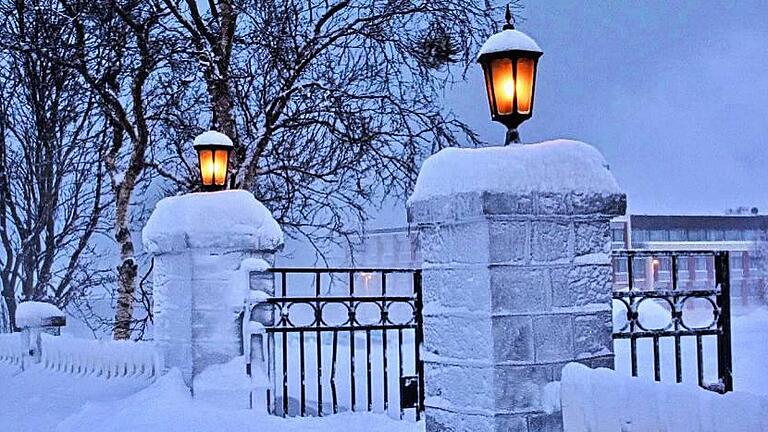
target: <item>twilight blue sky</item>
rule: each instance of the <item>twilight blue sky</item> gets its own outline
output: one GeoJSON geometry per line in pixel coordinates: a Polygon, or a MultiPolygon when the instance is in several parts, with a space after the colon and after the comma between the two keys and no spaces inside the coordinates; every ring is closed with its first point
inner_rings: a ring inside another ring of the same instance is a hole
{"type": "MultiPolygon", "coordinates": [[[[722,213],[726,208],[742,205],[759,207],[762,213],[768,213],[768,1],[596,1],[550,0],[524,2],[523,19],[518,28],[535,38],[545,53],[540,62],[534,117],[519,128],[524,143],[560,137],[578,139],[596,146],[606,157],[621,186],[627,191],[631,213],[722,213]]],[[[448,90],[448,103],[491,144],[503,141],[504,127],[490,122],[479,66],[473,68],[466,82],[448,90]]]]}

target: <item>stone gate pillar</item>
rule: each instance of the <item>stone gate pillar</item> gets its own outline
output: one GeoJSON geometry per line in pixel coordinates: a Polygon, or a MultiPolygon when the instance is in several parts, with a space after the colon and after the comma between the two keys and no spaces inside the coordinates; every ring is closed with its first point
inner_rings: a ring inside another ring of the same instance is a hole
{"type": "MultiPolygon", "coordinates": [[[[143,240],[146,250],[154,256],[153,284],[154,340],[163,353],[166,368],[177,367],[181,370],[185,380],[195,390],[197,386],[196,378],[209,366],[224,364],[243,354],[242,316],[246,302],[257,296],[251,290],[267,291],[271,294],[271,280],[265,283],[264,278],[272,275],[265,272],[254,284],[242,271],[253,266],[252,262],[265,262],[264,268],[274,263],[274,255],[283,245],[282,231],[267,209],[247,191],[230,190],[218,192],[196,193],[163,199],[157,205],[143,231],[143,240]]],[[[222,369],[219,374],[227,375],[222,369]]]]}
{"type": "Polygon", "coordinates": [[[613,366],[611,308],[610,218],[625,213],[626,200],[599,151],[584,143],[562,140],[530,145],[473,149],[445,149],[425,161],[408,204],[409,223],[415,228],[423,261],[425,393],[427,432],[562,431],[561,415],[544,413],[551,382],[559,380],[562,367],[573,360],[592,366],[613,366]]]}

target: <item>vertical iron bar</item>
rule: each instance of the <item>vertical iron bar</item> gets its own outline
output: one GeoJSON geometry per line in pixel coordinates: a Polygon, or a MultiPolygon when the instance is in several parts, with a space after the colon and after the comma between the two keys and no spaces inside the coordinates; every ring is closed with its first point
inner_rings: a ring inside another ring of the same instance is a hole
{"type": "MultiPolygon", "coordinates": [[[[282,332],[282,347],[283,385],[283,391],[282,395],[283,399],[283,417],[286,417],[288,413],[288,401],[289,403],[288,394],[288,349],[287,332],[282,332]]],[[[284,300],[287,295],[287,272],[281,272],[281,294],[284,300]]],[[[287,304],[283,302],[283,307],[287,307],[287,304]]]]}
{"type": "Polygon", "coordinates": [[[660,361],[659,346],[659,337],[654,335],[653,340],[653,345],[654,367],[654,377],[655,381],[661,381],[660,361]]]}
{"type": "Polygon", "coordinates": [[[282,394],[283,400],[283,417],[286,417],[288,412],[288,358],[287,360],[288,354],[287,349],[288,345],[287,336],[287,332],[282,332],[282,356],[283,390],[282,394]]]}
{"type": "Polygon", "coordinates": [[[674,338],[675,362],[676,376],[676,383],[682,383],[682,369],[681,346],[681,338],[679,335],[675,335],[674,338]]]}
{"type": "Polygon", "coordinates": [[[696,351],[697,359],[697,369],[698,385],[703,388],[704,384],[704,371],[703,356],[702,337],[699,333],[696,336],[697,353],[696,351]]]}
{"type": "Polygon", "coordinates": [[[415,295],[415,319],[416,323],[415,336],[415,371],[418,377],[418,402],[416,410],[416,421],[420,420],[421,413],[424,409],[424,368],[421,360],[420,349],[423,342],[424,335],[422,309],[423,311],[422,284],[422,275],[421,270],[416,270],[413,275],[413,279],[415,295]]]}
{"type": "MultiPolygon", "coordinates": [[[[399,383],[403,376],[403,352],[402,348],[403,336],[403,332],[402,328],[398,328],[397,332],[398,338],[397,337],[398,357],[398,368],[399,372],[398,379],[399,383]]],[[[399,418],[401,419],[403,418],[402,397],[402,388],[400,388],[399,396],[398,400],[400,405],[399,414],[399,418]]]]}
{"type": "Polygon", "coordinates": [[[633,333],[630,338],[630,346],[631,368],[631,374],[634,378],[638,376],[637,345],[637,340],[633,333]]]}
{"type": "MultiPolygon", "coordinates": [[[[384,327],[381,332],[382,336],[382,356],[383,378],[383,394],[384,412],[387,413],[389,402],[388,376],[387,343],[387,331],[384,327]]],[[[387,325],[388,317],[388,305],[386,301],[387,281],[387,272],[382,272],[382,283],[383,311],[387,311],[386,319],[382,318],[382,324],[383,326],[387,325]]]]}
{"type": "Polygon", "coordinates": [[[673,254],[671,258],[671,265],[672,281],[672,285],[671,289],[674,290],[677,288],[678,282],[677,261],[677,255],[673,254]]]}
{"type": "MultiPolygon", "coordinates": [[[[316,355],[317,377],[317,396],[318,416],[323,416],[323,402],[322,379],[322,335],[321,331],[317,329],[316,336],[316,355]]],[[[322,306],[319,300],[321,291],[321,273],[317,272],[315,276],[315,295],[317,299],[316,306],[317,307],[315,321],[318,329],[322,326],[322,306]]]]}
{"type": "Polygon", "coordinates": [[[300,364],[300,416],[304,417],[306,413],[306,386],[305,363],[305,349],[304,345],[305,339],[305,332],[300,330],[299,334],[300,364]]]}
{"type": "Polygon", "coordinates": [[[717,337],[718,351],[718,373],[724,392],[729,392],[733,390],[732,369],[731,318],[730,277],[729,264],[730,266],[729,253],[728,251],[716,253],[716,283],[719,288],[719,293],[716,300],[720,309],[719,322],[719,332],[717,337]]]}
{"type": "Polygon", "coordinates": [[[332,349],[332,355],[331,376],[330,380],[331,384],[331,388],[333,411],[334,414],[338,413],[338,409],[336,385],[336,370],[337,358],[338,336],[338,331],[334,330],[333,332],[332,349]]]}
{"type": "Polygon", "coordinates": [[[628,282],[627,280],[628,287],[628,291],[632,291],[634,286],[633,261],[634,254],[628,251],[627,257],[627,268],[628,282]]]}
{"type": "Polygon", "coordinates": [[[367,388],[367,403],[368,411],[372,411],[372,373],[371,350],[371,330],[366,330],[366,354],[367,388]]]}
{"type": "MultiPolygon", "coordinates": [[[[349,331],[350,344],[350,393],[351,411],[355,412],[356,398],[355,367],[355,339],[354,330],[349,331]]],[[[350,321],[349,323],[350,327],[354,327],[356,318],[356,313],[354,301],[350,301],[349,305],[350,309],[350,321]]],[[[349,287],[350,297],[354,297],[354,273],[352,270],[349,274],[349,287]]]]}
{"type": "MultiPolygon", "coordinates": [[[[267,411],[269,415],[274,415],[273,403],[272,396],[273,398],[274,378],[272,367],[272,360],[274,347],[273,346],[273,334],[268,332],[265,336],[267,347],[266,351],[270,357],[267,361],[267,379],[271,386],[267,388],[267,411]]],[[[251,407],[253,408],[252,403],[251,401],[251,407]]]]}

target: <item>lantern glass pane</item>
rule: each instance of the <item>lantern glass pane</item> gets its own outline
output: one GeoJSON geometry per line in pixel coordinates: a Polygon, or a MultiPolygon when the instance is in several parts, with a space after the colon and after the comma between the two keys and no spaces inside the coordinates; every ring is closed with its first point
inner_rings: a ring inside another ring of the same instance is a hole
{"type": "Polygon", "coordinates": [[[209,149],[200,149],[199,152],[199,159],[201,174],[201,179],[204,186],[209,186],[213,184],[214,170],[213,151],[209,149]]]}
{"type": "Polygon", "coordinates": [[[492,116],[494,113],[493,97],[492,84],[492,80],[489,68],[485,64],[483,67],[484,74],[487,93],[488,103],[489,101],[489,106],[492,116]]]}
{"type": "Polygon", "coordinates": [[[214,159],[213,168],[215,180],[215,185],[224,185],[226,179],[228,160],[228,150],[216,150],[214,159]]]}
{"type": "Polygon", "coordinates": [[[529,114],[531,111],[534,75],[534,63],[533,59],[527,58],[522,58],[517,60],[516,88],[517,96],[517,111],[521,114],[529,114]]]}
{"type": "Polygon", "coordinates": [[[491,73],[493,80],[493,88],[496,104],[497,114],[502,115],[513,113],[513,104],[515,92],[514,76],[513,67],[513,63],[511,59],[503,58],[494,60],[491,62],[491,73]]]}

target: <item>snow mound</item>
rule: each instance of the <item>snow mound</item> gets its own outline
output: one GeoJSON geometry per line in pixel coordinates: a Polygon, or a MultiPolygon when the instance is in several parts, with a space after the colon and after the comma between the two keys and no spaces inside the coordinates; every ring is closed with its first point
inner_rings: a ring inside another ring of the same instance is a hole
{"type": "Polygon", "coordinates": [[[582,193],[617,194],[621,192],[603,157],[594,147],[581,142],[561,139],[534,144],[480,148],[450,148],[444,149],[425,160],[408,203],[427,200],[435,197],[472,192],[505,192],[521,194],[528,194],[535,191],[539,193],[564,193],[575,191],[582,193]]]}
{"type": "Polygon", "coordinates": [[[542,51],[538,44],[530,37],[524,33],[514,29],[504,30],[493,35],[488,38],[479,51],[478,59],[481,55],[504,51],[529,51],[542,53],[542,51]]]}
{"type": "Polygon", "coordinates": [[[227,190],[218,192],[195,193],[174,197],[165,198],[158,203],[143,231],[143,241],[146,248],[150,253],[158,253],[182,250],[188,248],[276,250],[283,245],[283,233],[267,208],[249,192],[242,190],[227,190]]]}
{"type": "Polygon", "coordinates": [[[21,328],[40,327],[54,325],[63,325],[65,319],[65,314],[56,306],[50,303],[31,301],[19,303],[15,314],[17,327],[21,328]]]}
{"type": "Polygon", "coordinates": [[[690,385],[658,383],[647,379],[625,377],[610,369],[591,369],[578,363],[570,363],[562,370],[561,397],[564,427],[567,432],[607,431],[652,431],[721,432],[768,431],[768,417],[758,414],[768,409],[768,398],[743,392],[733,392],[722,395],[690,385]]]}

